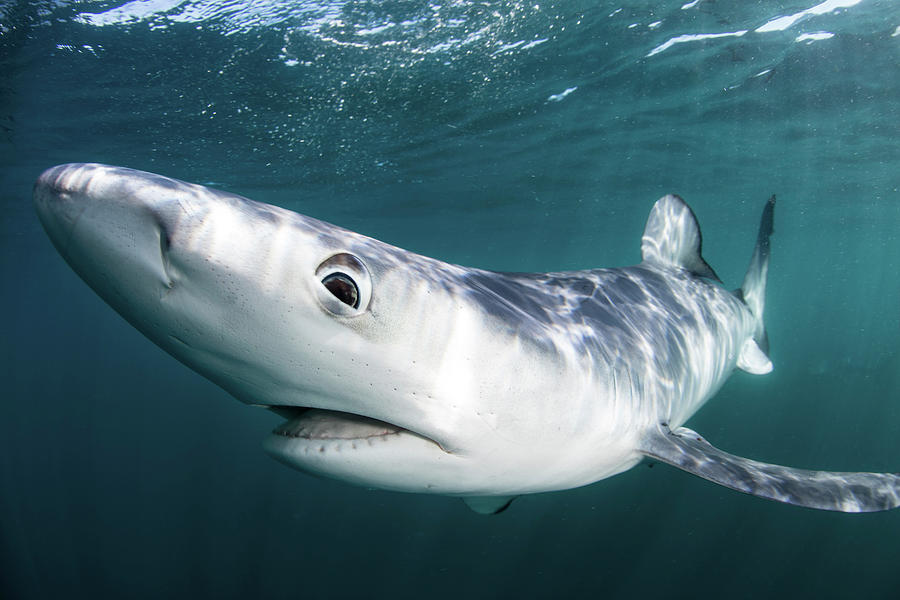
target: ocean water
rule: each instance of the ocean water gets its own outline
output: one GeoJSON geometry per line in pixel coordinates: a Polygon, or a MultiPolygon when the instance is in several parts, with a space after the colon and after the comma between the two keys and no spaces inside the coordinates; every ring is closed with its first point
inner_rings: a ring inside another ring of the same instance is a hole
{"type": "Polygon", "coordinates": [[[456,499],[367,490],[294,472],[264,455],[259,443],[280,419],[235,400],[161,351],[116,315],[64,264],[43,232],[30,204],[31,185],[43,168],[69,161],[105,162],[161,173],[289,208],[445,261],[499,270],[543,271],[637,263],[642,225],[655,198],[677,192],[691,204],[703,228],[705,257],[729,286],[738,287],[750,255],[762,204],[773,192],[779,196],[766,311],[775,371],[763,377],[738,372],[688,424],[727,451],[778,464],[835,470],[900,470],[900,5],[889,0],[608,2],[340,1],[114,0],[103,2],[0,2],[0,545],[0,598],[682,598],[900,598],[900,512],[852,516],[812,511],[743,496],[662,465],[644,466],[582,489],[520,498],[501,516],[477,516],[456,499]]]}

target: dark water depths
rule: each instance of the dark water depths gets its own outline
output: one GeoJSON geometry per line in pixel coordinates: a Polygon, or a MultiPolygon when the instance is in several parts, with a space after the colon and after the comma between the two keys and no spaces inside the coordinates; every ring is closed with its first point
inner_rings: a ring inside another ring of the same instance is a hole
{"type": "Polygon", "coordinates": [[[183,2],[0,2],[0,470],[0,598],[313,597],[717,597],[892,598],[900,596],[900,513],[853,516],[813,512],[746,497],[664,467],[643,467],[586,488],[519,499],[503,516],[479,518],[457,500],[365,490],[292,472],[264,455],[259,442],[279,419],[242,405],[156,348],[102,303],[57,256],[33,215],[29,189],[41,169],[66,161],[107,162],[166,174],[282,205],[444,260],[494,269],[540,272],[637,262],[640,232],[652,202],[666,191],[682,194],[704,226],[704,254],[729,286],[738,286],[748,259],[762,202],[774,191],[779,197],[767,312],[775,372],[762,378],[739,373],[689,424],[728,452],[795,466],[839,470],[900,470],[900,11],[890,0],[777,2],[713,1],[640,3],[544,2],[183,2]]]}

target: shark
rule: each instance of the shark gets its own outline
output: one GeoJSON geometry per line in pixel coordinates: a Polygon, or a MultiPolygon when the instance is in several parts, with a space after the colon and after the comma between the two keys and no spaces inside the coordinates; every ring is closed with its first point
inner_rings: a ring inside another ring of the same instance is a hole
{"type": "Polygon", "coordinates": [[[464,267],[423,256],[289,210],[222,191],[124,167],[79,163],[48,168],[35,182],[33,200],[39,220],[61,256],[100,297],[156,345],[245,404],[265,407],[284,419],[262,442],[270,456],[302,472],[384,490],[461,497],[476,513],[493,514],[505,510],[515,497],[588,485],[623,472],[650,458],[734,490],[785,503],[829,511],[872,512],[900,505],[900,474],[804,470],[751,460],[722,451],[684,424],[716,393],[735,369],[761,375],[772,371],[763,316],[775,203],[774,196],[764,204],[756,243],[741,288],[728,291],[702,256],[702,237],[695,214],[678,195],[665,195],[653,205],[640,242],[641,262],[629,267],[541,273],[504,273],[464,267]]]}

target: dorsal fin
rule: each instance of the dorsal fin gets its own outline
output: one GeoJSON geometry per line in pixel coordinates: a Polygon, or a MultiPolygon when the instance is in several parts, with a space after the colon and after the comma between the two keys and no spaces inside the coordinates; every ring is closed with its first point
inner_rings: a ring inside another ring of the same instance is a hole
{"type": "Polygon", "coordinates": [[[720,281],[713,269],[706,263],[701,254],[702,244],[702,237],[696,217],[688,205],[677,195],[667,195],[657,201],[651,211],[643,234],[641,249],[643,262],[658,266],[683,268],[698,276],[720,281]]]}

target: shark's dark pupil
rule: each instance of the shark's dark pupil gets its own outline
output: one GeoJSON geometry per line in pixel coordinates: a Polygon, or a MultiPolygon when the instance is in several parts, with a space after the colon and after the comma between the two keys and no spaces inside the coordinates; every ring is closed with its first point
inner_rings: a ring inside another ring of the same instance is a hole
{"type": "Polygon", "coordinates": [[[359,308],[359,291],[357,285],[348,275],[338,272],[327,275],[322,281],[322,284],[339,300],[350,307],[355,308],[359,308]]]}

